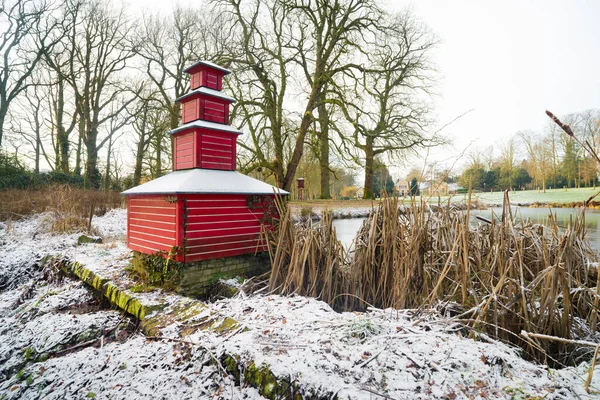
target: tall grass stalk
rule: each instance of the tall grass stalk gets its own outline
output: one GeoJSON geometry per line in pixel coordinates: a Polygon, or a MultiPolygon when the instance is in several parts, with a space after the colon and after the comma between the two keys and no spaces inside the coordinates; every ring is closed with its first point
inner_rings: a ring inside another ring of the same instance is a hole
{"type": "Polygon", "coordinates": [[[547,341],[534,344],[519,336],[521,330],[564,338],[593,338],[597,324],[600,280],[596,262],[599,258],[586,241],[584,213],[572,219],[566,228],[560,230],[555,216],[550,211],[546,225],[535,224],[528,220],[522,220],[513,213],[506,193],[501,216],[475,226],[470,222],[469,213],[455,209],[451,203],[432,208],[425,203],[413,201],[409,206],[401,206],[396,198],[385,198],[363,224],[356,237],[353,254],[348,255],[337,238],[328,215],[317,225],[310,221],[295,226],[288,209],[280,207],[281,223],[270,239],[270,251],[273,269],[270,280],[270,290],[280,293],[312,296],[327,302],[339,310],[360,310],[371,304],[379,308],[414,309],[429,308],[451,303],[461,309],[459,318],[475,332],[480,332],[521,346],[529,356],[541,361],[559,360],[563,362],[573,361],[572,344],[547,341]]]}

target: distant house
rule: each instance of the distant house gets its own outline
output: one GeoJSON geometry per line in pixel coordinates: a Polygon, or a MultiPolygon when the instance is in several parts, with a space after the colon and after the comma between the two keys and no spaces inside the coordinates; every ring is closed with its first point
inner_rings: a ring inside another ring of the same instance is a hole
{"type": "Polygon", "coordinates": [[[456,194],[459,189],[461,189],[463,188],[456,183],[449,183],[448,186],[448,194],[456,194]]]}
{"type": "Polygon", "coordinates": [[[431,182],[419,182],[419,190],[421,195],[434,196],[443,196],[448,194],[449,190],[448,185],[444,182],[433,182],[433,186],[431,182]]]}
{"type": "Polygon", "coordinates": [[[394,188],[396,195],[403,197],[410,195],[410,187],[409,183],[405,180],[397,180],[395,184],[394,188]]]}

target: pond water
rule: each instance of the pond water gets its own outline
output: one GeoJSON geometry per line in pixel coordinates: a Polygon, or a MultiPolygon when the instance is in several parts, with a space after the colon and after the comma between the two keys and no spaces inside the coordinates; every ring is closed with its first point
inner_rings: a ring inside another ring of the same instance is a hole
{"type": "Polygon", "coordinates": [[[367,218],[361,218],[337,219],[333,220],[332,224],[336,231],[337,237],[342,243],[346,249],[349,249],[353,242],[362,224],[367,218]]]}
{"type": "MultiPolygon", "coordinates": [[[[366,218],[351,218],[349,219],[337,219],[333,220],[333,226],[336,230],[337,236],[347,250],[352,244],[359,229],[366,218]]],[[[591,246],[595,250],[600,251],[600,210],[586,210],[586,225],[588,229],[587,236],[591,246]]],[[[528,218],[537,223],[545,223],[549,215],[550,210],[546,208],[513,207],[513,213],[519,218],[528,218]]],[[[567,226],[571,217],[575,217],[581,210],[574,208],[555,208],[551,210],[557,218],[559,226],[563,228],[567,226]]],[[[471,210],[472,217],[479,215],[490,219],[493,215],[496,219],[501,217],[502,209],[499,207],[485,210],[471,210]]],[[[479,222],[474,217],[473,223],[479,222]]]]}
{"type": "MultiPolygon", "coordinates": [[[[567,227],[571,218],[575,218],[580,212],[580,209],[576,208],[544,208],[512,207],[513,215],[518,219],[529,219],[535,223],[545,224],[548,219],[550,210],[556,218],[559,227],[563,228],[567,227]]],[[[587,209],[585,215],[585,221],[587,229],[586,236],[592,248],[596,250],[600,251],[600,210],[595,210],[587,209]]],[[[495,207],[485,210],[471,210],[471,216],[480,215],[489,219],[493,216],[497,219],[501,218],[502,212],[502,207],[495,207]]]]}

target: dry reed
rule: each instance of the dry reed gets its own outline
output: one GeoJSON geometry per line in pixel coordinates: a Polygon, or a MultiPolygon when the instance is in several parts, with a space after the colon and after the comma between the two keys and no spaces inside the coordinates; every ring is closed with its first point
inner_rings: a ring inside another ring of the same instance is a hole
{"type": "Polygon", "coordinates": [[[49,212],[51,229],[55,232],[68,232],[84,230],[90,230],[90,221],[93,215],[102,215],[111,209],[123,206],[122,199],[119,193],[113,192],[106,192],[73,188],[67,185],[55,185],[40,189],[12,189],[0,191],[0,220],[15,220],[34,213],[49,212]]]}
{"type": "Polygon", "coordinates": [[[456,210],[449,204],[432,208],[425,204],[413,202],[410,207],[400,206],[395,198],[386,198],[364,223],[356,238],[354,253],[350,257],[337,239],[329,216],[318,224],[309,222],[294,227],[288,210],[280,208],[281,224],[269,240],[273,268],[270,281],[270,289],[279,293],[313,296],[327,302],[338,310],[360,310],[369,305],[381,308],[400,308],[419,309],[451,304],[460,309],[455,316],[472,329],[518,345],[532,358],[556,364],[553,360],[572,363],[577,355],[569,343],[547,342],[533,343],[519,336],[521,330],[564,338],[592,338],[598,325],[598,289],[600,285],[595,254],[585,240],[585,213],[573,219],[565,229],[559,229],[556,219],[549,213],[547,224],[542,225],[519,219],[512,211],[506,194],[502,214],[478,226],[469,223],[469,213],[456,210]]]}

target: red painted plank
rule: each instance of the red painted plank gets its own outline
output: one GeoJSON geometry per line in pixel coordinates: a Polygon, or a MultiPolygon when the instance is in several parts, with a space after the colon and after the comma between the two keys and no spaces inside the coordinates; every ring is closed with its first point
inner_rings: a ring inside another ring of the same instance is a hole
{"type": "Polygon", "coordinates": [[[261,236],[255,232],[250,234],[239,234],[219,236],[205,237],[198,238],[194,239],[186,239],[186,247],[192,247],[200,245],[215,244],[236,241],[257,240],[261,236]]]}
{"type": "Polygon", "coordinates": [[[201,86],[202,79],[201,74],[202,76],[202,72],[200,71],[196,72],[191,74],[190,86],[192,91],[193,90],[201,86]]]}
{"type": "MultiPolygon", "coordinates": [[[[178,199],[176,205],[176,232],[175,245],[182,248],[184,245],[185,230],[186,216],[186,207],[185,200],[184,196],[178,195],[178,199]]],[[[178,261],[182,261],[184,260],[182,251],[177,253],[176,260],[178,261]]]]}
{"type": "MultiPolygon", "coordinates": [[[[157,245],[150,244],[143,242],[135,242],[129,244],[129,248],[133,250],[138,251],[145,254],[154,254],[160,251],[167,253],[170,251],[171,246],[157,245]]],[[[165,257],[167,255],[162,255],[165,257]]]]}
{"type": "Polygon", "coordinates": [[[142,197],[130,197],[130,203],[129,201],[130,206],[158,207],[167,207],[174,208],[174,205],[168,202],[165,196],[147,196],[142,197]]]}
{"type": "Polygon", "coordinates": [[[225,194],[221,194],[220,196],[211,195],[207,194],[206,197],[197,197],[197,194],[191,195],[186,195],[186,200],[190,206],[207,206],[216,207],[243,206],[247,207],[247,202],[246,198],[233,197],[234,195],[230,197],[225,194]]]}
{"type": "Polygon", "coordinates": [[[260,227],[260,222],[256,219],[251,216],[244,215],[242,218],[234,221],[198,222],[194,223],[187,223],[187,230],[190,232],[198,230],[223,229],[228,228],[236,228],[241,226],[246,227],[260,227]]]}
{"type": "Polygon", "coordinates": [[[232,146],[230,137],[222,136],[210,136],[205,134],[203,137],[203,146],[201,147],[208,148],[231,148],[232,146]]]}
{"type": "Polygon", "coordinates": [[[253,240],[243,241],[225,242],[227,243],[210,244],[194,246],[186,246],[186,254],[191,255],[191,254],[206,253],[214,253],[221,252],[227,250],[241,249],[245,249],[253,251],[258,247],[263,247],[266,245],[263,243],[259,243],[258,239],[253,240]]]}
{"type": "MultiPolygon", "coordinates": [[[[219,207],[188,207],[188,219],[190,216],[205,215],[223,214],[223,209],[219,207]]],[[[227,209],[227,213],[232,214],[247,214],[248,212],[247,206],[242,206],[238,207],[230,207],[227,209]]]]}
{"type": "Polygon", "coordinates": [[[211,201],[217,200],[220,201],[243,201],[245,205],[247,195],[227,194],[186,194],[186,201],[190,202],[211,201]]]}
{"type": "MultiPolygon", "coordinates": [[[[198,261],[210,259],[229,257],[245,254],[254,254],[256,251],[252,248],[248,249],[238,249],[226,251],[222,251],[214,253],[206,253],[194,254],[186,255],[185,259],[187,263],[188,262],[198,261]]],[[[267,250],[266,246],[258,249],[258,252],[263,252],[267,250]]]]}
{"type": "Polygon", "coordinates": [[[177,146],[175,150],[177,152],[186,152],[192,150],[194,145],[193,140],[189,140],[185,141],[177,141],[176,146],[177,146]]]}
{"type": "Polygon", "coordinates": [[[219,170],[232,170],[230,163],[226,164],[209,162],[202,162],[201,167],[201,168],[219,170]]]}
{"type": "Polygon", "coordinates": [[[203,118],[202,119],[207,121],[212,122],[218,123],[225,124],[225,120],[224,119],[222,116],[215,116],[212,114],[205,113],[203,118]]]}
{"type": "Polygon", "coordinates": [[[260,233],[260,226],[255,226],[251,227],[242,227],[232,228],[214,229],[210,229],[191,231],[186,231],[186,239],[194,239],[206,237],[214,237],[226,235],[243,234],[256,234],[260,233]]]}
{"type": "Polygon", "coordinates": [[[220,163],[223,164],[230,165],[230,156],[226,154],[212,155],[207,154],[203,154],[203,161],[208,162],[220,163]]]}
{"type": "Polygon", "coordinates": [[[174,237],[169,237],[153,235],[142,233],[138,231],[136,227],[132,227],[131,236],[130,235],[131,240],[143,241],[149,243],[159,244],[162,245],[175,246],[176,242],[174,237]]]}
{"type": "Polygon", "coordinates": [[[189,132],[189,133],[177,135],[175,136],[176,142],[183,144],[194,141],[194,136],[193,132],[189,132]]]}
{"type": "Polygon", "coordinates": [[[188,214],[187,220],[188,224],[206,222],[232,221],[238,221],[242,219],[254,219],[259,220],[263,215],[262,211],[261,213],[246,213],[216,214],[192,215],[188,214]]]}
{"type": "Polygon", "coordinates": [[[159,237],[165,237],[170,238],[174,240],[176,236],[175,225],[170,229],[162,229],[156,226],[143,225],[135,223],[132,221],[130,225],[130,232],[135,232],[140,234],[153,235],[159,237]]]}
{"type": "Polygon", "coordinates": [[[130,213],[130,219],[132,220],[149,221],[153,221],[159,224],[166,226],[170,224],[174,225],[176,221],[175,215],[168,215],[156,213],[142,213],[131,210],[130,213]]]}
{"type": "Polygon", "coordinates": [[[175,211],[174,207],[156,206],[141,206],[133,205],[129,207],[131,211],[140,214],[153,214],[169,216],[175,216],[175,211]]]}

